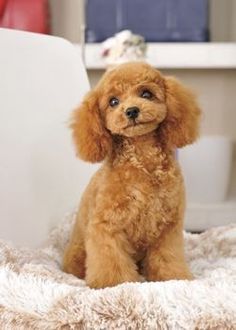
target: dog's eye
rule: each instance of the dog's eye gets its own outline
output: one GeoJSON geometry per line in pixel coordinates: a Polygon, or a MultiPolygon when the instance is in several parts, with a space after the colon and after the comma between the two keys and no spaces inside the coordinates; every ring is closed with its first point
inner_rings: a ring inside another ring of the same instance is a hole
{"type": "Polygon", "coordinates": [[[109,101],[109,105],[112,107],[114,107],[118,105],[119,104],[119,100],[115,97],[112,97],[109,101]]]}
{"type": "Polygon", "coordinates": [[[140,95],[142,98],[151,99],[153,96],[153,94],[148,90],[143,90],[140,95]]]}

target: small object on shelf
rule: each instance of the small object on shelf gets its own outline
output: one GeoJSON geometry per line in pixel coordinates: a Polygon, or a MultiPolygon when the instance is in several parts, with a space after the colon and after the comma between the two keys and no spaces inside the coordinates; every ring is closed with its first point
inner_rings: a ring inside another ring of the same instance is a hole
{"type": "Polygon", "coordinates": [[[187,201],[197,203],[219,203],[224,201],[227,196],[229,186],[231,171],[233,148],[233,144],[230,138],[222,136],[206,136],[199,139],[196,143],[178,151],[178,159],[182,168],[186,185],[187,201]]]}
{"type": "Polygon", "coordinates": [[[145,60],[146,50],[146,45],[143,36],[133,34],[130,30],[125,30],[116,34],[114,37],[110,38],[103,42],[102,47],[102,55],[107,65],[112,65],[119,64],[130,61],[136,61],[145,60]]]}

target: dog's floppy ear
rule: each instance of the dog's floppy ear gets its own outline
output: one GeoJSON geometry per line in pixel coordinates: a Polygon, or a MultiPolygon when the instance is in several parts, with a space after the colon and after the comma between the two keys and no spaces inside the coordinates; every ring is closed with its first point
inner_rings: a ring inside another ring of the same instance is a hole
{"type": "Polygon", "coordinates": [[[111,148],[111,137],[109,133],[104,126],[99,110],[97,92],[95,91],[90,91],[85,97],[81,105],[77,108],[73,114],[72,121],[70,126],[72,130],[73,134],[73,138],[75,143],[78,156],[82,159],[86,161],[93,162],[98,162],[104,159],[111,148]]]}
{"type": "Polygon", "coordinates": [[[198,136],[199,130],[200,113],[201,113],[195,97],[190,90],[183,86],[179,81],[172,77],[166,77],[165,80],[166,102],[167,108],[167,115],[165,119],[161,124],[159,128],[160,136],[161,139],[168,147],[173,148],[177,147],[179,148],[194,142],[198,136]]]}

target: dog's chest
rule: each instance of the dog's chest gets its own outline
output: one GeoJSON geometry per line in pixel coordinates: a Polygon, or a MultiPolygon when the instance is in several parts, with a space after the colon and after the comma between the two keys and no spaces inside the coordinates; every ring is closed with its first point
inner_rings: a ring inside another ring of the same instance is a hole
{"type": "Polygon", "coordinates": [[[153,177],[149,178],[148,175],[143,175],[137,176],[136,182],[126,188],[127,195],[131,202],[129,204],[129,215],[125,221],[124,226],[124,230],[128,238],[128,239],[136,250],[141,250],[145,249],[150,245],[157,241],[166,226],[176,220],[179,207],[181,205],[182,191],[183,187],[181,177],[170,172],[163,173],[158,177],[153,177]]]}
{"type": "MultiPolygon", "coordinates": [[[[165,223],[165,216],[163,208],[161,205],[157,206],[154,200],[152,202],[143,207],[138,207],[133,212],[135,216],[133,217],[128,217],[124,230],[127,236],[128,240],[136,250],[144,250],[151,244],[156,240],[157,240],[163,230],[165,223]]],[[[156,203],[160,204],[157,199],[156,203]]]]}
{"type": "Polygon", "coordinates": [[[183,197],[183,185],[182,178],[178,164],[175,161],[172,153],[166,153],[160,148],[153,146],[146,145],[137,147],[138,146],[127,145],[125,150],[120,157],[116,158],[115,165],[115,171],[113,173],[116,183],[113,190],[118,207],[114,217],[114,225],[119,227],[125,234],[128,240],[136,251],[144,250],[158,240],[164,229],[167,225],[174,221],[183,197]],[[114,193],[114,189],[117,189],[117,193],[114,193]]]}

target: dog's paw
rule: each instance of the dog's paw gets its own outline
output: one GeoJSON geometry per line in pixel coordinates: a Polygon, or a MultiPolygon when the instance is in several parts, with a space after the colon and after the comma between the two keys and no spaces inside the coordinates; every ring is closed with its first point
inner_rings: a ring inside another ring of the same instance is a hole
{"type": "Polygon", "coordinates": [[[178,269],[165,268],[162,272],[160,269],[156,272],[150,272],[147,276],[147,280],[150,281],[159,281],[178,280],[193,280],[194,278],[190,271],[189,270],[185,268],[181,269],[182,268],[178,269]]]}
{"type": "Polygon", "coordinates": [[[128,277],[126,276],[122,278],[121,276],[110,277],[108,276],[101,278],[96,277],[94,278],[89,278],[88,275],[85,279],[87,285],[91,288],[97,289],[109,287],[113,287],[123,283],[130,282],[143,282],[144,280],[144,278],[138,274],[136,275],[137,274],[128,277]]]}

